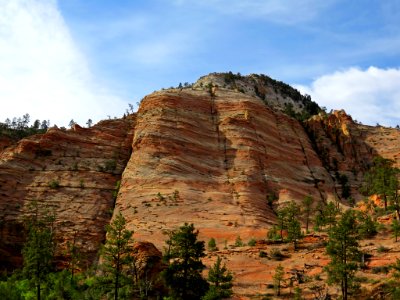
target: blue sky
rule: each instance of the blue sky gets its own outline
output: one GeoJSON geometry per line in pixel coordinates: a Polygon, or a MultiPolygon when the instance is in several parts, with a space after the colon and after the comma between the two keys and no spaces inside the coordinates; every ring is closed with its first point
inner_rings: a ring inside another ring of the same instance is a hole
{"type": "Polygon", "coordinates": [[[317,103],[330,109],[344,109],[360,122],[373,125],[377,123],[389,126],[400,125],[400,2],[396,0],[373,0],[355,1],[333,0],[201,0],[118,0],[0,0],[0,120],[29,112],[33,119],[47,119],[60,126],[66,126],[72,118],[83,126],[88,118],[95,120],[122,115],[130,103],[134,104],[147,94],[165,87],[176,86],[181,82],[194,82],[198,77],[213,72],[233,71],[243,74],[262,73],[295,86],[304,93],[310,94],[317,103]]]}

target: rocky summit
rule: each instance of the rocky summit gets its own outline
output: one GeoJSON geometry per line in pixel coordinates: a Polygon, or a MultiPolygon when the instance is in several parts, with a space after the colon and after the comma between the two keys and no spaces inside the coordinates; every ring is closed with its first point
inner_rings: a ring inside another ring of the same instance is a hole
{"type": "Polygon", "coordinates": [[[30,136],[15,143],[4,137],[0,137],[0,266],[11,269],[21,264],[21,247],[26,237],[22,226],[24,219],[30,215],[29,205],[34,199],[52,209],[56,215],[55,230],[59,246],[57,252],[60,265],[67,242],[75,241],[83,250],[88,264],[96,259],[100,245],[105,239],[104,227],[118,211],[126,218],[129,229],[134,230],[134,239],[144,243],[151,242],[161,251],[165,243],[165,234],[186,222],[195,224],[203,241],[215,237],[219,242],[231,243],[239,236],[245,239],[252,237],[262,239],[276,220],[275,207],[292,200],[299,203],[308,195],[312,196],[314,209],[321,203],[336,201],[345,207],[349,205],[349,200],[342,197],[345,186],[340,178],[347,176],[346,186],[355,202],[362,199],[359,190],[364,175],[377,155],[395,160],[395,166],[400,167],[400,130],[379,126],[375,127],[359,124],[343,111],[324,112],[309,96],[304,96],[289,86],[263,75],[242,76],[229,73],[213,73],[199,79],[195,84],[158,91],[146,96],[141,102],[138,112],[119,119],[102,121],[90,128],[83,128],[77,125],[68,130],[52,127],[43,134],[30,136]]]}

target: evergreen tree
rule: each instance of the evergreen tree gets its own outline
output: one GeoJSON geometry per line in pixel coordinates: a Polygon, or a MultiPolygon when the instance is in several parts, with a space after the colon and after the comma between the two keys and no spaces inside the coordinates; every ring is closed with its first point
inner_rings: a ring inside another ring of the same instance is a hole
{"type": "Polygon", "coordinates": [[[358,240],[359,239],[355,213],[350,209],[343,214],[341,219],[331,229],[329,233],[329,240],[326,247],[326,253],[330,256],[331,260],[325,269],[328,273],[328,284],[340,284],[342,295],[342,299],[347,300],[349,288],[353,286],[356,271],[359,264],[360,254],[358,240]]]}
{"type": "Polygon", "coordinates": [[[107,235],[107,239],[102,251],[102,255],[104,262],[101,266],[105,276],[102,280],[106,282],[111,282],[113,289],[114,299],[117,300],[119,295],[119,290],[123,287],[133,282],[128,274],[128,269],[132,261],[132,245],[133,241],[132,237],[133,231],[127,230],[126,227],[126,221],[122,214],[118,213],[112,222],[106,226],[107,235]]]}
{"type": "Polygon", "coordinates": [[[217,260],[213,266],[209,271],[208,276],[208,280],[210,284],[210,287],[206,295],[201,299],[206,300],[217,300],[221,299],[228,298],[232,295],[232,283],[233,277],[231,273],[227,269],[225,264],[222,266],[221,264],[222,260],[218,255],[217,260]]]}
{"type": "Polygon", "coordinates": [[[78,124],[72,119],[71,119],[68,126],[71,128],[76,124],[78,124]]]}
{"type": "Polygon", "coordinates": [[[70,279],[71,285],[74,280],[75,271],[78,269],[82,259],[79,249],[76,244],[76,238],[77,232],[75,231],[74,237],[72,243],[68,241],[67,244],[67,249],[66,254],[69,259],[67,269],[69,270],[71,277],[70,275],[70,279]]]}
{"type": "Polygon", "coordinates": [[[329,203],[324,206],[323,207],[324,204],[319,205],[317,209],[318,212],[315,217],[315,224],[316,228],[320,228],[322,227],[329,226],[329,230],[336,222],[336,219],[339,212],[339,210],[337,206],[333,202],[329,202],[329,203]]]}
{"type": "Polygon", "coordinates": [[[277,219],[278,223],[277,225],[280,232],[280,236],[282,242],[283,240],[283,230],[287,228],[286,215],[287,212],[285,207],[284,207],[277,209],[277,219]]]}
{"type": "Polygon", "coordinates": [[[303,213],[305,217],[306,221],[306,231],[308,234],[309,228],[309,224],[310,216],[312,211],[313,197],[312,199],[311,195],[307,195],[303,200],[302,202],[303,206],[303,213]]]}
{"type": "Polygon", "coordinates": [[[274,273],[273,278],[274,288],[277,296],[280,296],[281,292],[281,285],[283,280],[284,274],[284,269],[280,263],[276,268],[275,271],[275,275],[274,273]]]}
{"type": "Polygon", "coordinates": [[[376,157],[374,160],[373,165],[368,172],[364,175],[364,183],[362,189],[363,192],[368,195],[378,194],[383,198],[384,202],[384,207],[387,211],[388,199],[391,198],[395,201],[396,204],[399,204],[396,209],[399,219],[400,217],[400,205],[399,201],[398,192],[399,185],[397,177],[398,169],[393,167],[394,161],[380,157],[376,157]]]}
{"type": "Polygon", "coordinates": [[[168,248],[164,256],[164,259],[168,266],[163,272],[163,277],[167,286],[169,287],[173,298],[185,300],[193,299],[194,300],[199,299],[204,295],[208,288],[208,284],[201,274],[202,271],[205,267],[201,260],[204,255],[205,247],[203,241],[197,241],[198,231],[195,230],[194,225],[185,223],[186,224],[169,234],[169,239],[166,241],[168,248]]]}
{"type": "Polygon", "coordinates": [[[208,243],[208,251],[212,251],[210,252],[217,251],[218,249],[218,248],[216,244],[216,242],[214,238],[211,238],[208,243]]]}
{"type": "Polygon", "coordinates": [[[358,225],[358,232],[361,238],[368,238],[373,236],[377,234],[377,228],[376,224],[377,223],[372,220],[371,216],[366,213],[359,212],[357,216],[358,225]]]}
{"type": "Polygon", "coordinates": [[[93,123],[92,119],[89,118],[87,122],[86,123],[89,129],[91,127],[93,123]]]}
{"type": "Polygon", "coordinates": [[[30,206],[30,210],[32,214],[26,224],[28,235],[26,243],[25,243],[22,251],[23,259],[23,273],[25,277],[29,279],[31,283],[35,286],[36,290],[37,299],[41,300],[41,294],[42,284],[46,282],[49,274],[53,269],[54,246],[53,223],[55,219],[54,215],[51,215],[47,210],[40,207],[38,203],[35,200],[30,206]]]}
{"type": "Polygon", "coordinates": [[[397,242],[398,237],[400,234],[400,224],[399,220],[395,219],[392,220],[391,228],[393,232],[392,234],[395,239],[395,242],[397,242]]]}
{"type": "Polygon", "coordinates": [[[287,237],[289,242],[293,242],[294,250],[295,252],[297,249],[297,242],[301,237],[302,236],[300,223],[298,220],[298,214],[300,209],[297,204],[293,201],[291,202],[290,202],[286,209],[286,218],[288,237],[287,237]]]}

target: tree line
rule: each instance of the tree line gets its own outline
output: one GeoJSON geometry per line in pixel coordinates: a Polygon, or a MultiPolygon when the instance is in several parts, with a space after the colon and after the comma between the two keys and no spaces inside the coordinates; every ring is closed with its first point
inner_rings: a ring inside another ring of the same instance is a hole
{"type": "MultiPolygon", "coordinates": [[[[277,220],[276,225],[269,231],[268,238],[293,243],[294,252],[296,251],[298,242],[303,236],[299,219],[302,215],[307,233],[309,229],[309,224],[313,222],[315,231],[327,231],[328,237],[325,247],[326,253],[330,258],[330,262],[324,269],[328,276],[327,284],[339,286],[341,293],[341,299],[348,299],[349,295],[354,295],[359,290],[359,283],[356,272],[365,266],[366,253],[362,253],[359,242],[363,239],[374,237],[383,226],[377,222],[377,217],[391,214],[393,218],[390,227],[395,243],[400,235],[400,214],[399,191],[400,187],[399,180],[400,170],[394,166],[394,160],[377,157],[368,172],[366,172],[361,190],[366,198],[362,204],[367,208],[363,211],[350,208],[346,210],[341,210],[338,202],[320,203],[314,208],[311,196],[306,196],[303,200],[301,207],[292,201],[280,207],[276,211],[277,220]],[[372,195],[377,195],[383,200],[383,208],[376,204],[367,197],[372,195]]],[[[400,258],[395,264],[387,267],[394,269],[394,279],[387,281],[384,285],[385,292],[397,300],[400,295],[400,288],[398,288],[398,278],[400,278],[400,258]]],[[[283,267],[279,265],[276,269],[273,277],[276,293],[279,297],[284,274],[283,267]]]]}
{"type": "Polygon", "coordinates": [[[133,231],[127,229],[125,219],[119,212],[110,224],[106,226],[107,238],[100,251],[100,262],[87,270],[83,270],[81,265],[82,257],[75,241],[68,243],[66,255],[69,259],[66,267],[62,270],[57,270],[55,264],[55,256],[56,242],[54,236],[54,228],[55,216],[50,210],[34,201],[29,209],[31,213],[25,220],[27,239],[22,250],[23,262],[23,267],[7,277],[4,273],[0,286],[0,299],[10,300],[23,299],[131,299],[168,299],[187,300],[192,299],[215,300],[227,298],[232,295],[232,284],[233,276],[219,256],[209,271],[207,279],[203,277],[202,273],[205,267],[201,260],[205,255],[204,241],[198,241],[198,233],[193,224],[186,224],[168,233],[167,247],[163,256],[163,271],[154,279],[137,274],[139,266],[132,247],[134,241],[132,237],[133,231]],[[156,288],[156,281],[161,284],[156,288]]]}
{"type": "Polygon", "coordinates": [[[10,138],[14,140],[18,140],[31,135],[36,134],[45,133],[50,126],[50,120],[44,120],[42,121],[38,119],[34,121],[32,125],[29,125],[31,120],[30,121],[30,116],[28,113],[19,118],[15,117],[11,119],[7,118],[4,122],[0,122],[0,135],[8,136],[10,138]]]}

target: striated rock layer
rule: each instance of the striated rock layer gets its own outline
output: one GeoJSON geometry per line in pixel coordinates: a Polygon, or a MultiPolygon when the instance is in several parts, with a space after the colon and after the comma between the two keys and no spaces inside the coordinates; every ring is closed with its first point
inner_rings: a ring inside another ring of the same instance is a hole
{"type": "Polygon", "coordinates": [[[269,109],[261,99],[227,89],[219,89],[210,93],[198,88],[157,92],[144,98],[138,112],[131,157],[122,177],[121,186],[116,205],[127,219],[129,225],[141,239],[150,240],[160,247],[164,238],[161,232],[172,229],[186,222],[193,222],[204,237],[224,235],[227,239],[233,239],[238,235],[250,235],[265,234],[265,229],[276,220],[268,200],[275,196],[281,202],[294,199],[299,200],[310,194],[317,200],[334,199],[334,183],[314,150],[307,134],[299,122],[281,113],[269,109]]]}
{"type": "MultiPolygon", "coordinates": [[[[163,90],[145,97],[137,114],[124,119],[103,121],[88,130],[77,126],[68,131],[52,128],[46,134],[29,137],[12,146],[6,139],[0,143],[0,266],[11,267],[21,264],[20,251],[24,238],[22,220],[30,214],[29,205],[33,199],[55,211],[57,220],[55,226],[59,246],[58,253],[60,261],[67,242],[75,240],[77,245],[87,257],[87,262],[92,261],[105,238],[104,225],[108,223],[114,208],[126,217],[129,229],[135,230],[135,240],[152,242],[161,250],[166,238],[163,233],[174,229],[186,222],[193,223],[200,231],[200,238],[206,240],[214,236],[219,246],[231,243],[240,235],[245,241],[251,237],[264,238],[267,230],[275,221],[274,207],[290,200],[300,201],[307,195],[313,196],[315,208],[320,202],[337,201],[347,204],[342,198],[345,186],[355,200],[361,199],[358,190],[364,174],[377,154],[392,159],[400,166],[400,130],[380,127],[374,127],[357,124],[344,111],[315,115],[304,124],[282,113],[290,104],[276,105],[283,101],[290,103],[290,89],[284,97],[276,96],[280,89],[288,89],[284,84],[260,85],[269,81],[258,77],[229,81],[236,89],[218,88],[212,84],[220,79],[217,75],[203,78],[191,88],[163,90]],[[255,83],[246,90],[243,86],[248,81],[255,83]],[[116,193],[119,179],[121,183],[118,194],[116,193]]],[[[316,109],[308,99],[300,98],[291,105],[299,114],[308,105],[308,112],[316,109]]]]}
{"type": "Polygon", "coordinates": [[[23,219],[30,215],[29,204],[35,199],[41,207],[46,206],[49,210],[55,213],[56,219],[55,226],[57,239],[60,245],[57,254],[61,255],[66,242],[75,239],[77,245],[90,262],[99,249],[100,244],[104,239],[104,227],[110,220],[114,203],[113,192],[130,155],[133,130],[135,119],[134,115],[122,120],[111,120],[103,121],[91,128],[82,128],[77,125],[71,130],[61,130],[57,128],[50,128],[46,134],[33,136],[22,140],[15,145],[7,148],[0,154],[0,264],[3,268],[15,266],[21,263],[20,250],[25,237],[22,224],[23,219]]]}
{"type": "Polygon", "coordinates": [[[328,115],[321,114],[313,117],[306,122],[306,128],[314,147],[324,166],[330,173],[335,182],[335,189],[340,196],[342,192],[342,187],[339,177],[345,175],[348,179],[351,190],[352,197],[358,200],[362,198],[358,191],[363,179],[365,173],[373,163],[373,158],[379,155],[386,158],[393,159],[396,167],[400,167],[400,130],[391,128],[377,127],[367,126],[355,123],[350,116],[342,110],[336,111],[328,115]]]}

